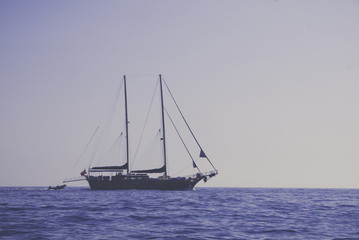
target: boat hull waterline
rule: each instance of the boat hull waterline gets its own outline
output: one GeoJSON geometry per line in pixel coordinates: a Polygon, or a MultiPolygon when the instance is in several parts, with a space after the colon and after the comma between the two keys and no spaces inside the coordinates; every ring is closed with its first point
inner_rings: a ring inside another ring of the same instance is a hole
{"type": "Polygon", "coordinates": [[[196,184],[203,179],[207,179],[207,176],[200,175],[193,178],[174,178],[162,179],[158,178],[138,177],[131,177],[124,175],[119,176],[115,176],[111,178],[105,177],[99,176],[101,177],[88,176],[87,180],[92,191],[93,190],[124,190],[128,189],[149,190],[193,190],[196,184]]]}

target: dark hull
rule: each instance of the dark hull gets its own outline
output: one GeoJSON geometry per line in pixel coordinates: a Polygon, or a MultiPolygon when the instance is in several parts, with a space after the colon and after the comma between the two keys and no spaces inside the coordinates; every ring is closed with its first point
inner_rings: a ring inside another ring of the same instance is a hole
{"type": "Polygon", "coordinates": [[[58,185],[55,187],[53,187],[49,186],[48,190],[60,190],[65,188],[66,186],[66,184],[62,185],[58,185]]]}
{"type": "Polygon", "coordinates": [[[153,190],[192,190],[199,181],[203,179],[203,175],[199,177],[191,178],[175,178],[165,179],[153,178],[133,179],[121,177],[113,177],[112,179],[108,179],[99,177],[87,177],[87,182],[88,180],[91,190],[123,190],[130,189],[153,190]]]}

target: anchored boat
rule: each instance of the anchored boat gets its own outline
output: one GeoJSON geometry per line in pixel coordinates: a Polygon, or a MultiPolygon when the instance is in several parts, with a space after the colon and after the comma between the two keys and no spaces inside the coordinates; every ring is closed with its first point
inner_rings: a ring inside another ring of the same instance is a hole
{"type": "Polygon", "coordinates": [[[62,184],[64,185],[50,186],[49,185],[48,190],[61,190],[65,188],[66,186],[66,184],[62,184]]]}
{"type": "Polygon", "coordinates": [[[205,182],[219,173],[205,153],[197,140],[183,115],[165,81],[163,80],[161,75],[159,75],[158,86],[159,84],[160,104],[161,127],[158,131],[159,138],[158,139],[161,143],[162,166],[158,168],[142,169],[131,169],[131,163],[129,151],[129,138],[130,132],[129,128],[127,91],[126,80],[126,76],[123,77],[124,109],[124,124],[125,131],[119,135],[125,139],[125,163],[121,165],[99,166],[89,167],[81,172],[81,178],[66,179],[64,182],[69,182],[83,180],[87,180],[92,190],[114,190],[135,189],[158,190],[191,190],[202,180],[205,182]],[[165,112],[169,121],[173,126],[189,156],[192,162],[191,166],[197,173],[191,175],[171,177],[168,173],[168,164],[166,144],[166,126],[165,112]],[[172,100],[191,136],[192,136],[200,151],[199,158],[207,160],[212,170],[205,172],[201,171],[189,150],[165,107],[163,94],[164,90],[163,86],[164,84],[172,100]]]}

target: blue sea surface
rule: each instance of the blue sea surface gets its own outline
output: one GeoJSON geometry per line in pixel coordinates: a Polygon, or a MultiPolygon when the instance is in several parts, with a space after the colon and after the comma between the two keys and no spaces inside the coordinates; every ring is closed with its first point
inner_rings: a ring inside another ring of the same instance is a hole
{"type": "Polygon", "coordinates": [[[359,189],[293,189],[249,188],[199,188],[194,191],[149,191],[143,190],[93,191],[84,188],[68,187],[63,190],[55,191],[49,191],[44,188],[24,188],[0,187],[0,239],[277,239],[359,239],[359,189]]]}

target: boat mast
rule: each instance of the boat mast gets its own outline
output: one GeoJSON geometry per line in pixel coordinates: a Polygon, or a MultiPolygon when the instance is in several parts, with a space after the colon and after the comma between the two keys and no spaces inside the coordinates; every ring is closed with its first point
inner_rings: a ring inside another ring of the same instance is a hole
{"type": "Polygon", "coordinates": [[[126,139],[126,151],[127,169],[127,174],[129,174],[129,144],[128,127],[128,118],[127,101],[127,92],[126,81],[126,77],[124,74],[124,89],[125,107],[125,121],[126,139]]]}
{"type": "Polygon", "coordinates": [[[163,93],[162,83],[162,79],[161,74],[159,75],[160,85],[161,103],[162,121],[163,138],[162,136],[163,144],[163,150],[164,158],[165,174],[165,178],[167,178],[167,166],[166,161],[167,163],[166,154],[166,147],[165,132],[165,128],[164,111],[163,93]]]}

